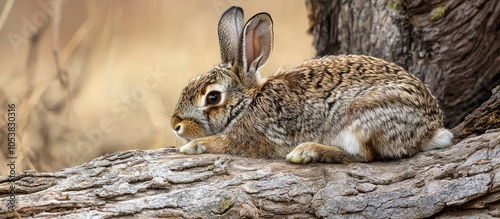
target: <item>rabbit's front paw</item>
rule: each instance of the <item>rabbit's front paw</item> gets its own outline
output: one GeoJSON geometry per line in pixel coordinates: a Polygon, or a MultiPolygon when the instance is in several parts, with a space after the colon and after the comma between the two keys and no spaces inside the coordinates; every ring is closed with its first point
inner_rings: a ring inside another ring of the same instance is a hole
{"type": "Polygon", "coordinates": [[[191,154],[189,155],[198,154],[206,153],[207,149],[203,144],[202,142],[196,139],[194,140],[192,140],[187,144],[179,148],[179,152],[185,154],[191,154]]]}
{"type": "Polygon", "coordinates": [[[307,163],[316,161],[316,160],[318,156],[316,150],[316,143],[303,143],[299,145],[296,148],[286,156],[286,160],[287,160],[293,163],[307,163]]]}

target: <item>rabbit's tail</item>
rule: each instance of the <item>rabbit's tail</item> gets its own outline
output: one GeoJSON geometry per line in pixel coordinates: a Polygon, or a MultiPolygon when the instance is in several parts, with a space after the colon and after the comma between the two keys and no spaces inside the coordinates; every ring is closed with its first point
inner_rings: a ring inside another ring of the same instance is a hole
{"type": "Polygon", "coordinates": [[[452,145],[453,134],[448,130],[444,128],[439,128],[441,129],[437,129],[435,133],[433,138],[430,141],[422,150],[425,151],[436,149],[444,148],[452,145]]]}

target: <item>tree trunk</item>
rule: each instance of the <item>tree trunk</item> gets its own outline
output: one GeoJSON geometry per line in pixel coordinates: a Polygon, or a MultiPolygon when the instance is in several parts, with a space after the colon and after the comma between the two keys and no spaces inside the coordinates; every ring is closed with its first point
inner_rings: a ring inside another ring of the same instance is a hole
{"type": "Polygon", "coordinates": [[[500,2],[496,0],[481,0],[473,1],[451,0],[386,0],[351,1],[339,0],[330,1],[322,0],[307,0],[306,2],[310,24],[309,32],[313,35],[317,56],[332,54],[364,54],[371,55],[395,62],[414,74],[427,84],[445,110],[445,125],[453,128],[490,96],[491,89],[500,83],[500,2]]]}

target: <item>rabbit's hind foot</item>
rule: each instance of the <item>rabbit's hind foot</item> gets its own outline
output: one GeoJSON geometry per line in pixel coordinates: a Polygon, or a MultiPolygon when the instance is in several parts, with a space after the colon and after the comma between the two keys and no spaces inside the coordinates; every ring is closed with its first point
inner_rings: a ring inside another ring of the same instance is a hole
{"type": "Polygon", "coordinates": [[[350,154],[338,147],[334,146],[328,146],[314,142],[307,142],[298,145],[295,149],[286,156],[286,160],[287,160],[293,163],[306,163],[315,162],[338,163],[346,163],[356,161],[364,161],[361,157],[350,154]]]}

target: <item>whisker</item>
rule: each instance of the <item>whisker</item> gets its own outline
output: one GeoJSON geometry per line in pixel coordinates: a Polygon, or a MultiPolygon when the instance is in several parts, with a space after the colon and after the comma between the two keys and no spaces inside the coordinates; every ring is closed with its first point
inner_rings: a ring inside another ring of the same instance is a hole
{"type": "Polygon", "coordinates": [[[177,143],[179,139],[171,130],[166,129],[161,132],[161,136],[168,145],[178,145],[177,143]]]}
{"type": "Polygon", "coordinates": [[[148,112],[151,120],[154,126],[162,130],[169,129],[170,125],[169,126],[172,115],[172,113],[168,111],[161,101],[156,95],[152,95],[152,97],[148,103],[147,102],[148,108],[148,112]]]}

